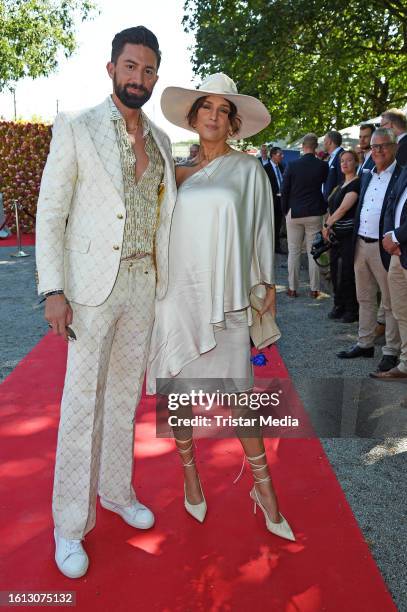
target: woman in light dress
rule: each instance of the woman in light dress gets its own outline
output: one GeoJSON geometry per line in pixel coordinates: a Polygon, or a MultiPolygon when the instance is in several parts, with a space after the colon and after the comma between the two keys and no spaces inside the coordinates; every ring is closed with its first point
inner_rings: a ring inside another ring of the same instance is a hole
{"type": "MultiPolygon", "coordinates": [[[[262,283],[266,289],[262,314],[268,310],[275,316],[276,294],[274,282],[273,208],[271,188],[266,174],[256,158],[234,150],[228,144],[227,140],[249,137],[267,126],[270,120],[269,113],[260,101],[252,97],[238,94],[235,83],[225,74],[213,74],[197,90],[169,87],[164,91],[161,102],[164,116],[175,125],[197,132],[200,138],[200,151],[195,159],[176,168],[178,194],[172,222],[169,255],[169,283],[167,295],[157,303],[147,379],[148,393],[156,392],[156,379],[170,379],[184,390],[190,379],[223,379],[225,392],[245,392],[253,388],[249,328],[251,317],[249,296],[252,288],[262,283]]],[[[260,434],[255,437],[239,437],[255,480],[250,495],[263,512],[268,530],[290,540],[295,540],[291,528],[279,511],[277,498],[271,482],[263,440],[260,434]]],[[[192,427],[180,433],[174,429],[174,436],[184,469],[185,508],[196,519],[203,522],[207,507],[194,460],[192,427]]]]}

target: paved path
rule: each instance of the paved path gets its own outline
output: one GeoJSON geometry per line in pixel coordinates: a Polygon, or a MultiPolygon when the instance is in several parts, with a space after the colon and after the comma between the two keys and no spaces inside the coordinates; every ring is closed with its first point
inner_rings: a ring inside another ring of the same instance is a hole
{"type": "Polygon", "coordinates": [[[0,381],[4,379],[24,356],[42,337],[47,330],[47,326],[43,318],[43,308],[35,309],[38,304],[34,277],[35,263],[35,247],[23,247],[24,251],[30,254],[30,257],[18,259],[9,256],[16,251],[16,247],[0,247],[0,381]]]}
{"type": "MultiPolygon", "coordinates": [[[[407,531],[406,524],[407,490],[406,480],[407,466],[407,437],[392,436],[383,439],[369,438],[323,438],[323,445],[385,580],[401,612],[407,612],[407,531]]],[[[327,314],[332,306],[332,300],[328,295],[317,300],[307,297],[306,273],[302,271],[301,296],[296,300],[285,296],[286,274],[286,256],[279,256],[277,268],[279,286],[278,309],[278,321],[283,334],[278,347],[307,408],[312,409],[323,404],[323,399],[328,397],[330,387],[334,389],[334,394],[341,392],[343,382],[365,380],[369,402],[377,399],[376,414],[389,414],[396,425],[405,423],[407,386],[404,395],[396,388],[369,380],[366,375],[373,370],[380,357],[380,347],[376,347],[376,359],[360,359],[344,362],[337,359],[334,352],[355,342],[357,330],[357,324],[346,325],[328,320],[327,314]],[[309,379],[314,381],[313,385],[318,401],[309,392],[309,379]]],[[[34,309],[37,301],[34,278],[34,247],[25,247],[32,257],[15,260],[8,257],[16,248],[0,247],[0,380],[4,379],[22,358],[41,338],[47,330],[43,317],[43,309],[34,309]]],[[[364,417],[361,433],[365,435],[377,431],[378,418],[371,427],[362,406],[361,413],[364,417]]],[[[343,424],[343,415],[351,416],[348,403],[341,395],[340,407],[342,416],[339,429],[343,424]]]]}

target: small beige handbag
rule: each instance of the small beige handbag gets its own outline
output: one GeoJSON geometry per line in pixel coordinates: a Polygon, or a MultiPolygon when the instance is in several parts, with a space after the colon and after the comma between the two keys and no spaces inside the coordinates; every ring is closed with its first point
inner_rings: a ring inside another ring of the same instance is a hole
{"type": "Polygon", "coordinates": [[[260,317],[259,312],[263,306],[264,298],[258,296],[253,290],[250,294],[250,302],[253,322],[250,328],[250,336],[256,348],[260,350],[276,342],[281,337],[281,333],[274,318],[270,312],[266,312],[260,317]]]}

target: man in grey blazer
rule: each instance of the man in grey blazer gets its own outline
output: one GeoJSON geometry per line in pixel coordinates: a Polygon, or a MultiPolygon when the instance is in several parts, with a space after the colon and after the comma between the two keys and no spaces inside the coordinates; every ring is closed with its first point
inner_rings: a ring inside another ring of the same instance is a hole
{"type": "Polygon", "coordinates": [[[146,529],[154,524],[153,513],[137,500],[132,484],[135,410],[140,398],[154,316],[154,299],[165,295],[167,286],[169,229],[176,196],[176,188],[170,142],[167,136],[153,124],[140,109],[151,96],[157,80],[161,55],[155,34],[139,25],[121,32],[113,39],[111,60],[106,67],[113,84],[113,94],[98,106],[75,114],[61,113],[56,118],[50,152],[42,179],[37,216],[37,262],[40,293],[46,297],[45,317],[55,333],[67,338],[73,333],[77,338],[69,343],[67,368],[61,407],[53,496],[54,535],[56,544],[55,560],[61,572],[71,578],[83,577],[88,567],[88,558],[80,540],[95,526],[96,500],[99,493],[103,507],[120,515],[125,522],[137,528],[146,529]]]}

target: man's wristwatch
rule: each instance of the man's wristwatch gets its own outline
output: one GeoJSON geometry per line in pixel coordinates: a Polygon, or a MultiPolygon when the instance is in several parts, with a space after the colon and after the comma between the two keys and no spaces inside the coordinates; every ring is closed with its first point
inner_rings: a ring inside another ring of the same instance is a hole
{"type": "Polygon", "coordinates": [[[276,287],[276,285],[274,284],[270,284],[263,282],[265,283],[261,283],[267,288],[265,289],[275,289],[276,287]]]}

